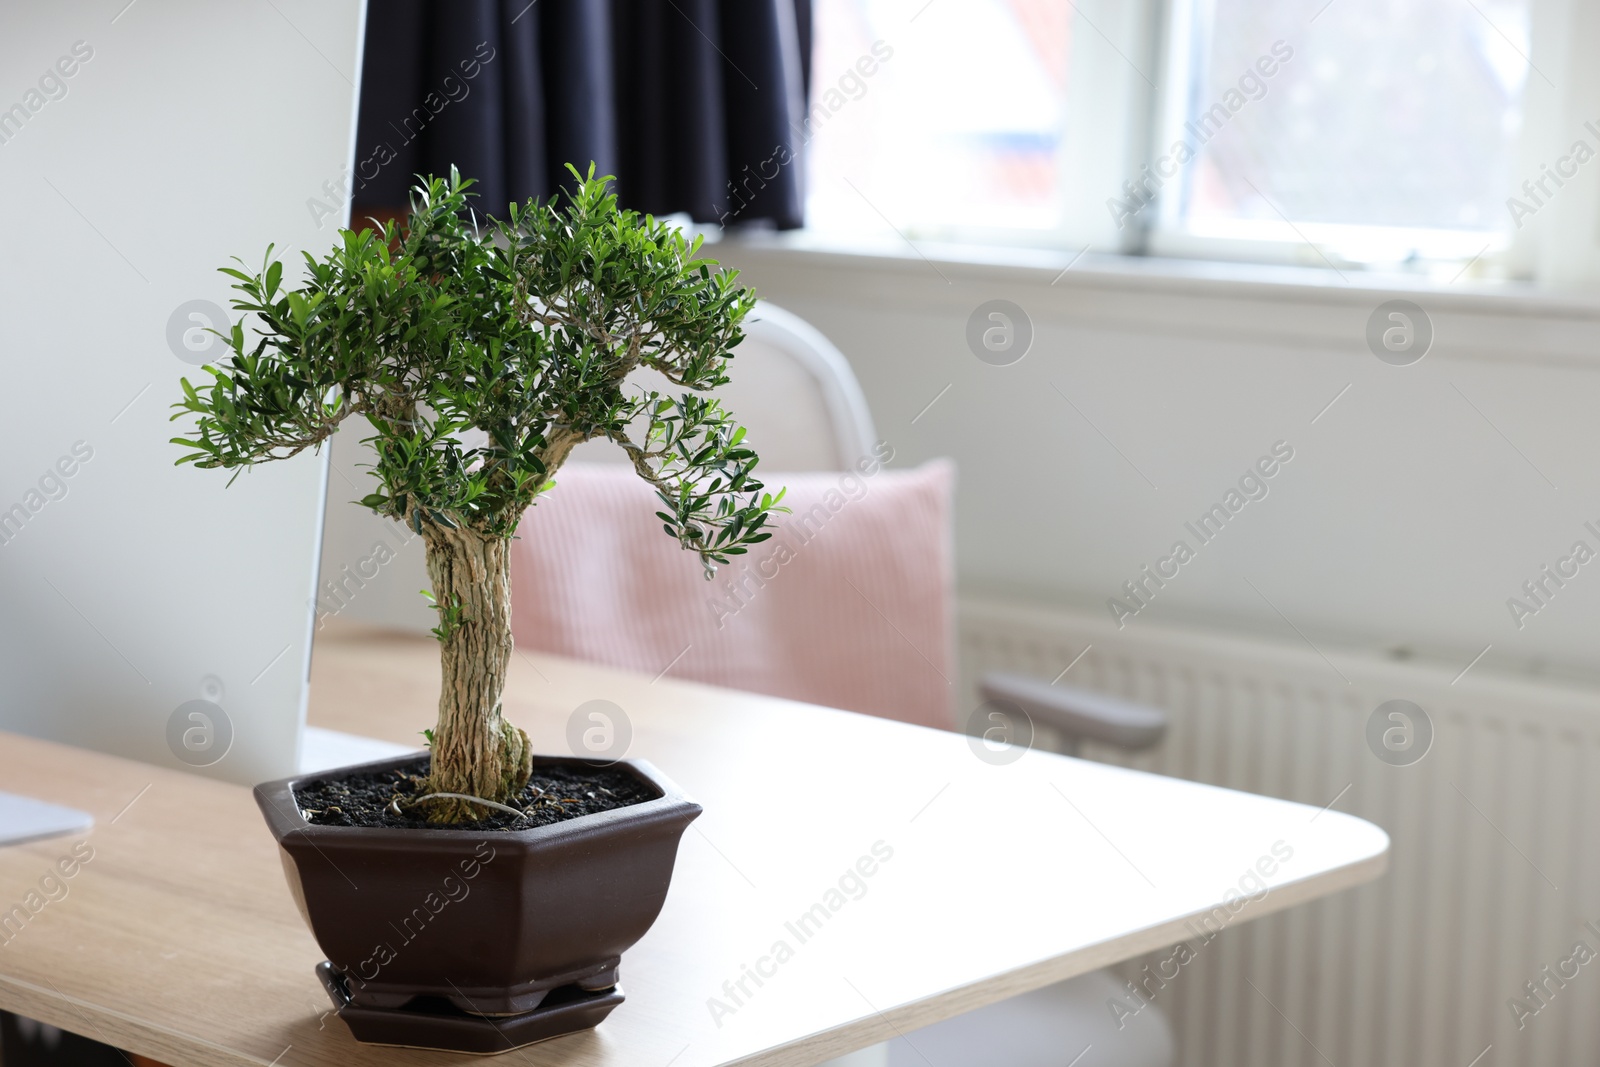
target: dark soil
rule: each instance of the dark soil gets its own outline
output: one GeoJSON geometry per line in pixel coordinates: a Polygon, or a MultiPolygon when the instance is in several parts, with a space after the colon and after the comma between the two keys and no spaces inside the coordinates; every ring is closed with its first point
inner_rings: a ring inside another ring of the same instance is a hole
{"type": "Polygon", "coordinates": [[[424,795],[430,759],[424,757],[390,770],[354,774],[335,779],[313,779],[294,789],[295,800],[306,819],[315,825],[425,829],[522,830],[657,799],[656,789],[618,767],[535,766],[529,786],[509,805],[528,813],[524,818],[483,806],[484,817],[473,822],[456,824],[428,823],[419,813],[396,814],[391,805],[398,796],[403,810],[409,798],[424,795]]]}

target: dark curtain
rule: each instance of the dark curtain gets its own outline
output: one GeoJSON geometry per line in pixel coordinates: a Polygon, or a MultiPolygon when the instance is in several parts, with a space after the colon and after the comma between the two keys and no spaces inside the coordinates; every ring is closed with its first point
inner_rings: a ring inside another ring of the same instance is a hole
{"type": "Polygon", "coordinates": [[[659,215],[686,211],[697,222],[729,225],[762,221],[780,228],[799,227],[803,220],[803,169],[800,158],[810,70],[811,0],[369,0],[353,186],[353,218],[403,213],[415,174],[446,173],[452,164],[477,181],[478,209],[499,215],[508,202],[547,197],[571,182],[566,163],[617,176],[616,190],[624,206],[659,215]]]}

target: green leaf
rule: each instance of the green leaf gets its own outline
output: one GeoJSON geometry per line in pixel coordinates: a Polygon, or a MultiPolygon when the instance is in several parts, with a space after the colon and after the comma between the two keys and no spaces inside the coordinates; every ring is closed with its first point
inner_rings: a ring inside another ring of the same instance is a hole
{"type": "Polygon", "coordinates": [[[182,463],[237,470],[319,449],[344,420],[356,415],[370,423],[376,456],[361,504],[413,527],[470,528],[487,537],[511,537],[525,508],[555,487],[566,435],[611,438],[663,500],[663,529],[709,566],[768,535],[760,529],[783,496],[763,493],[752,472],[758,460],[732,416],[702,394],[725,383],[754,297],[712,260],[698,258],[701,245],[662,220],[620,209],[606,177],[591,164],[567,190],[547,200],[514,205],[499,219],[473,215],[469,178],[419,177],[406,226],[341,232],[327,253],[301,252],[299,278],[284,289],[284,269],[270,245],[256,272],[238,262],[221,270],[234,283],[236,320],[226,332],[231,358],[207,367],[208,385],[183,384],[173,418],[184,422],[182,463]],[[644,369],[661,373],[687,391],[678,399],[638,388],[629,376],[644,369]]]}

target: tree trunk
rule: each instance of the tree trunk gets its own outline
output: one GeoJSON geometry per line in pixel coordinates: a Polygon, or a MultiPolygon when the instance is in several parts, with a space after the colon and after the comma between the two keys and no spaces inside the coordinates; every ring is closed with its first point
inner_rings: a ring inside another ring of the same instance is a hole
{"type": "MultiPolygon", "coordinates": [[[[458,793],[504,804],[521,792],[531,775],[531,752],[525,732],[501,718],[501,697],[512,650],[509,539],[485,536],[464,527],[452,530],[428,524],[424,528],[427,565],[438,609],[442,673],[438,719],[432,743],[432,771],[428,792],[458,793]]],[[[436,822],[462,822],[493,814],[493,809],[466,801],[441,799],[430,802],[429,819],[436,822]]]]}

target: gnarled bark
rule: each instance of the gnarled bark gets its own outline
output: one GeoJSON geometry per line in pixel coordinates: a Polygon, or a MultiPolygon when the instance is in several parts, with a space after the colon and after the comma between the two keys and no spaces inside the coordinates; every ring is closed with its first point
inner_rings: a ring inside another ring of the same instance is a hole
{"type": "MultiPolygon", "coordinates": [[[[525,732],[501,718],[501,696],[513,647],[508,539],[483,535],[465,527],[453,529],[424,525],[427,565],[439,611],[442,676],[438,719],[432,743],[432,769],[428,792],[458,793],[506,804],[525,787],[531,772],[531,749],[525,732]]],[[[430,821],[455,822],[474,820],[493,813],[493,809],[461,800],[436,799],[428,803],[430,821]]]]}

